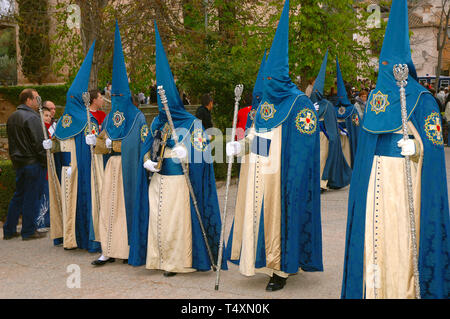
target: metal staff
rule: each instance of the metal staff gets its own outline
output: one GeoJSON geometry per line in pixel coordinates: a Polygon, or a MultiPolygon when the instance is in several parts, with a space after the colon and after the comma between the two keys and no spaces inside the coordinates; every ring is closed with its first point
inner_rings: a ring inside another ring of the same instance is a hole
{"type": "MultiPolygon", "coordinates": [[[[225,225],[226,218],[227,212],[227,205],[229,188],[231,177],[231,172],[233,161],[233,156],[228,156],[228,165],[226,186],[225,199],[223,214],[222,220],[220,240],[219,247],[218,260],[217,262],[218,270],[216,275],[215,290],[219,289],[220,274],[223,252],[223,245],[225,225]]],[[[233,120],[232,132],[231,137],[232,141],[234,140],[236,129],[239,104],[243,91],[244,85],[240,84],[235,87],[235,104],[233,120]]]]}
{"type": "MultiPolygon", "coordinates": [[[[414,207],[413,190],[411,171],[410,156],[405,156],[407,183],[409,214],[410,232],[412,244],[413,260],[413,268],[415,284],[416,299],[421,299],[418,265],[418,253],[416,237],[416,231],[414,207]]],[[[407,123],[406,94],[405,89],[407,82],[409,71],[407,64],[398,64],[394,65],[393,72],[395,78],[400,89],[400,96],[402,120],[403,138],[405,141],[409,139],[407,123]]]]}
{"type": "MultiPolygon", "coordinates": [[[[207,238],[206,233],[201,217],[192,185],[190,181],[186,165],[181,159],[180,161],[186,181],[195,209],[196,213],[200,226],[209,257],[213,270],[216,271],[216,266],[214,262],[213,256],[207,238]]],[[[163,86],[158,86],[158,92],[160,96],[162,104],[163,104],[169,124],[172,131],[172,136],[176,144],[178,144],[178,138],[172,119],[168,104],[168,102],[163,86]]]]}
{"type": "MultiPolygon", "coordinates": [[[[57,212],[59,216],[62,216],[62,207],[61,200],[59,196],[60,192],[57,190],[61,188],[59,184],[55,166],[54,157],[51,153],[51,149],[47,149],[46,151],[46,155],[49,161],[50,171],[55,189],[57,206],[58,212],[57,212]]],[[[39,112],[41,121],[41,125],[43,130],[44,138],[47,139],[49,138],[47,130],[44,123],[43,114],[43,109],[42,100],[40,96],[37,96],[37,100],[39,107],[39,112]]]]}
{"type": "MultiPolygon", "coordinates": [[[[95,157],[94,152],[93,145],[88,145],[90,146],[91,160],[91,165],[93,172],[94,186],[95,196],[95,200],[97,209],[97,213],[93,213],[97,215],[93,215],[98,218],[98,216],[100,209],[100,202],[98,186],[97,178],[96,173],[95,157]]],[[[87,118],[89,134],[92,134],[92,125],[90,117],[90,108],[89,110],[90,102],[90,93],[88,92],[83,92],[82,94],[82,98],[86,106],[87,118]]]]}

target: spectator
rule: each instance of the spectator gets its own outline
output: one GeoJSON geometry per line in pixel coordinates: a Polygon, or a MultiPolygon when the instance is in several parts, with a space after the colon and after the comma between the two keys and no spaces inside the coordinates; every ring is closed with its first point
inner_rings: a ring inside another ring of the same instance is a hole
{"type": "Polygon", "coordinates": [[[438,98],[437,98],[435,89],[432,87],[430,87],[429,90],[432,94],[436,101],[439,107],[439,111],[440,113],[445,112],[444,106],[440,99],[438,98]]]}
{"type": "Polygon", "coordinates": [[[365,110],[367,100],[368,96],[368,92],[366,89],[362,89],[359,93],[355,100],[355,104],[354,105],[358,112],[358,114],[360,119],[362,121],[365,110]]]}
{"type": "Polygon", "coordinates": [[[38,93],[35,89],[24,89],[19,96],[19,100],[20,104],[17,109],[7,120],[7,129],[9,148],[9,154],[14,168],[16,172],[16,189],[9,205],[6,221],[3,227],[4,239],[7,240],[19,236],[17,230],[17,226],[20,214],[22,214],[22,224],[21,235],[23,240],[28,240],[41,238],[45,236],[45,233],[40,233],[36,231],[37,228],[35,220],[39,213],[40,197],[41,192],[39,190],[44,176],[44,169],[46,166],[46,154],[43,147],[44,138],[39,114],[37,113],[39,105],[37,101],[38,93]]]}
{"type": "Polygon", "coordinates": [[[56,108],[55,104],[51,101],[44,101],[43,104],[43,109],[48,109],[50,112],[50,122],[48,125],[46,124],[49,134],[52,135],[56,129],[57,120],[55,118],[56,108]]]}
{"type": "Polygon", "coordinates": [[[90,113],[95,117],[98,122],[99,126],[99,130],[100,132],[102,123],[106,116],[106,113],[101,110],[104,104],[104,100],[102,96],[99,91],[99,90],[95,89],[89,91],[90,95],[90,113]]]}
{"type": "Polygon", "coordinates": [[[138,103],[141,104],[145,104],[145,94],[142,92],[141,91],[138,95],[138,103]]]}
{"type": "Polygon", "coordinates": [[[450,95],[449,95],[446,100],[446,102],[444,118],[447,123],[448,130],[447,132],[447,146],[450,146],[450,138],[448,135],[449,133],[450,135],[450,95]]]}
{"type": "Polygon", "coordinates": [[[213,107],[213,101],[212,97],[208,94],[204,94],[206,95],[203,95],[201,100],[202,104],[197,110],[195,116],[199,119],[201,120],[205,130],[207,130],[212,127],[213,127],[211,116],[211,111],[213,107]]]}

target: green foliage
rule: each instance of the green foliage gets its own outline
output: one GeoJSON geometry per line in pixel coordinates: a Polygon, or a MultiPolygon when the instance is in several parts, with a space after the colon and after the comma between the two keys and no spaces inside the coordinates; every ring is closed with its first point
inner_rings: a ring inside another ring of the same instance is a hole
{"type": "Polygon", "coordinates": [[[56,105],[65,106],[66,100],[66,96],[69,86],[70,85],[57,85],[53,86],[18,86],[0,87],[0,94],[6,99],[15,105],[19,105],[19,94],[26,88],[33,88],[37,90],[43,101],[49,100],[54,102],[56,105]]]}
{"type": "Polygon", "coordinates": [[[0,84],[9,85],[15,84],[17,81],[16,53],[15,40],[15,28],[6,28],[0,31],[0,84]]]}
{"type": "Polygon", "coordinates": [[[49,33],[49,17],[47,13],[47,0],[17,0],[18,8],[18,12],[17,21],[20,29],[19,36],[19,43],[22,59],[22,70],[24,75],[31,81],[41,84],[50,71],[49,33]]]}
{"type": "Polygon", "coordinates": [[[0,178],[0,221],[5,221],[10,200],[11,200],[15,190],[15,171],[12,166],[11,160],[0,160],[0,167],[2,171],[0,178]]]}

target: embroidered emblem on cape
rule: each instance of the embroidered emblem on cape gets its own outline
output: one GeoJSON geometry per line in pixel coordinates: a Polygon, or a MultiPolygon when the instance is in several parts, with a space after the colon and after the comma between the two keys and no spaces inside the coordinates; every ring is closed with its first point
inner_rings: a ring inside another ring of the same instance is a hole
{"type": "Polygon", "coordinates": [[[296,126],[299,131],[303,134],[307,134],[311,135],[316,131],[317,125],[317,120],[316,116],[312,110],[308,109],[302,109],[298,114],[296,118],[296,126]]]}
{"type": "Polygon", "coordinates": [[[272,118],[273,118],[276,111],[274,105],[267,102],[266,102],[260,106],[262,107],[261,108],[260,113],[262,118],[267,121],[272,118]]]}
{"type": "Polygon", "coordinates": [[[147,136],[148,136],[149,130],[148,126],[149,125],[145,124],[141,127],[140,133],[140,137],[143,144],[144,143],[147,136]]]}
{"type": "Polygon", "coordinates": [[[89,125],[86,125],[84,132],[85,135],[92,134],[98,135],[99,133],[99,129],[97,124],[93,122],[91,122],[91,126],[92,128],[90,133],[89,130],[89,125]]]}
{"type": "Polygon", "coordinates": [[[386,107],[390,105],[389,101],[388,100],[388,95],[385,95],[380,92],[382,91],[379,91],[375,94],[373,94],[372,99],[370,103],[371,107],[371,110],[377,114],[377,115],[382,112],[386,112],[386,107]]]}
{"type": "Polygon", "coordinates": [[[62,119],[62,126],[63,128],[67,128],[71,126],[72,122],[72,117],[70,115],[66,114],[65,114],[62,119]]]}
{"type": "Polygon", "coordinates": [[[439,145],[439,146],[443,145],[443,141],[442,126],[440,118],[439,113],[435,112],[432,112],[425,120],[424,128],[426,132],[427,138],[435,145],[439,145]]]}
{"type": "Polygon", "coordinates": [[[194,148],[198,151],[203,152],[206,148],[207,144],[207,140],[203,133],[203,130],[201,129],[195,129],[191,135],[191,142],[194,148]]]}
{"type": "Polygon", "coordinates": [[[338,112],[338,114],[342,116],[343,115],[346,113],[346,108],[344,106],[340,106],[342,107],[339,107],[338,112]]]}
{"type": "Polygon", "coordinates": [[[116,111],[113,115],[113,123],[116,127],[120,127],[124,121],[125,119],[123,112],[116,111]]]}
{"type": "Polygon", "coordinates": [[[358,126],[360,125],[359,118],[360,117],[356,114],[353,114],[352,117],[352,121],[353,125],[358,126]]]}

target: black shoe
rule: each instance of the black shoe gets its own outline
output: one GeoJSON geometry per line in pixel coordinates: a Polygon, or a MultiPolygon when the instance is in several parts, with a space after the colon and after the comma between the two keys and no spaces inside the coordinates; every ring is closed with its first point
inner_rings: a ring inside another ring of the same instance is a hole
{"type": "Polygon", "coordinates": [[[321,188],[321,194],[322,194],[327,191],[327,189],[321,188]]]}
{"type": "Polygon", "coordinates": [[[176,275],[178,273],[166,271],[164,273],[164,277],[172,277],[176,275]]]}
{"type": "Polygon", "coordinates": [[[26,241],[30,240],[43,238],[46,237],[47,233],[42,233],[35,231],[33,234],[28,237],[23,237],[22,240],[26,241]]]}
{"type": "Polygon", "coordinates": [[[77,247],[69,248],[63,247],[65,248],[63,249],[68,251],[77,249],[77,247]]]}
{"type": "Polygon", "coordinates": [[[110,263],[115,262],[115,258],[110,258],[108,259],[103,261],[101,260],[96,260],[91,263],[92,265],[97,266],[101,266],[107,263],[110,263]]]}
{"type": "Polygon", "coordinates": [[[128,264],[128,259],[124,259],[123,262],[123,264],[128,264]]]}
{"type": "Polygon", "coordinates": [[[271,278],[266,288],[266,291],[268,291],[272,292],[280,290],[285,286],[287,278],[283,278],[275,274],[271,278]]]}
{"type": "Polygon", "coordinates": [[[3,239],[5,240],[9,240],[13,238],[21,236],[20,235],[20,233],[16,232],[14,234],[10,235],[4,235],[3,239]]]}

